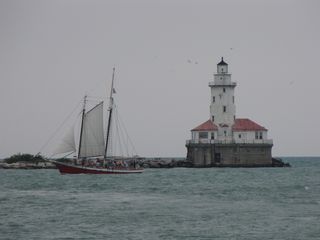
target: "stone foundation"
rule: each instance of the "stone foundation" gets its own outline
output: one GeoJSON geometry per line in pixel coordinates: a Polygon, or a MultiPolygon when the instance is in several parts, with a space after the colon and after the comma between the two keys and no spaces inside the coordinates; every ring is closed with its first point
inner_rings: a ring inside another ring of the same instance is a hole
{"type": "Polygon", "coordinates": [[[190,143],[186,145],[187,149],[187,161],[191,163],[193,167],[263,167],[272,166],[272,156],[271,152],[273,144],[240,144],[232,143],[228,144],[222,143],[218,144],[190,143]]]}

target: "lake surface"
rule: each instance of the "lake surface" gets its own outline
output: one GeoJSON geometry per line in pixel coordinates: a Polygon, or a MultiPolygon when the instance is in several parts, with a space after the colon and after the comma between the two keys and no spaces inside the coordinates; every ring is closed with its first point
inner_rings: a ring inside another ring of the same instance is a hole
{"type": "Polygon", "coordinates": [[[274,239],[305,239],[320,239],[320,158],[284,158],[292,164],[292,168],[234,168],[188,169],[184,168],[164,169],[147,169],[143,174],[131,175],[60,175],[57,170],[0,170],[0,239],[105,239],[274,239]]]}

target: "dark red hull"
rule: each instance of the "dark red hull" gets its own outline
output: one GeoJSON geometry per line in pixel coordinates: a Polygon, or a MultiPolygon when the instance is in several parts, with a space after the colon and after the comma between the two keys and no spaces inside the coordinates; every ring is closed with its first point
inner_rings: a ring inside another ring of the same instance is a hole
{"type": "Polygon", "coordinates": [[[61,174],[126,174],[141,173],[145,170],[141,168],[138,169],[132,168],[101,168],[87,167],[74,165],[63,163],[57,162],[53,162],[59,170],[61,174]]]}

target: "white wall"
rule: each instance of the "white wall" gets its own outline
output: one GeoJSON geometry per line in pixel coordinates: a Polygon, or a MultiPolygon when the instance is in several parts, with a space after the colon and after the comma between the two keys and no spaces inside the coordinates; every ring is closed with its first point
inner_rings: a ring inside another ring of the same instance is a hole
{"type": "MultiPolygon", "coordinates": [[[[199,133],[202,132],[207,132],[205,131],[191,131],[191,139],[194,140],[199,140],[199,133]]],[[[216,139],[217,139],[218,134],[217,131],[209,131],[208,133],[208,137],[205,139],[211,139],[212,134],[213,135],[215,140],[216,139]]]]}
{"type": "Polygon", "coordinates": [[[218,132],[216,131],[213,132],[209,131],[208,133],[208,137],[206,138],[199,138],[199,133],[202,132],[206,132],[204,131],[192,131],[191,134],[191,141],[189,140],[186,142],[201,143],[212,143],[217,142],[234,143],[252,143],[259,144],[259,143],[263,144],[267,143],[272,144],[272,139],[267,139],[267,131],[259,131],[259,133],[262,132],[262,139],[258,138],[257,140],[255,136],[256,132],[254,131],[237,131],[233,132],[231,136],[224,137],[218,136],[218,132]],[[211,135],[214,135],[214,140],[211,139],[211,135]],[[241,134],[241,138],[240,139],[239,134],[241,134]]]}
{"type": "MultiPolygon", "coordinates": [[[[236,140],[242,140],[247,141],[256,140],[256,131],[234,131],[233,134],[233,138],[236,140]],[[241,135],[241,138],[238,136],[241,135]]],[[[258,134],[260,134],[262,132],[262,139],[265,140],[267,139],[267,131],[261,131],[257,131],[259,132],[258,134]]],[[[258,139],[260,139],[260,135],[259,135],[258,136],[258,139]]]]}
{"type": "Polygon", "coordinates": [[[211,87],[211,96],[210,113],[211,117],[214,116],[214,123],[218,125],[218,124],[223,123],[227,124],[231,126],[234,122],[234,118],[236,111],[235,104],[233,103],[234,91],[234,87],[222,86],[213,86],[215,87],[211,87]],[[222,111],[224,106],[226,106],[226,112],[222,111]],[[213,96],[214,98],[214,103],[213,100],[213,96]]]}

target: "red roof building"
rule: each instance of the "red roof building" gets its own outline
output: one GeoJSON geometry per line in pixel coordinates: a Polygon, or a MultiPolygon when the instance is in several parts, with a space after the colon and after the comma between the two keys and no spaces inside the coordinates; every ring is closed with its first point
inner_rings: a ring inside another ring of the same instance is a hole
{"type": "Polygon", "coordinates": [[[217,131],[218,129],[218,128],[209,118],[209,120],[201,124],[195,128],[190,131],[217,131]]]}
{"type": "Polygon", "coordinates": [[[238,118],[240,119],[235,119],[235,122],[233,126],[232,125],[232,130],[235,131],[267,131],[267,129],[260,125],[249,119],[243,118],[238,118]]]}
{"type": "MultiPolygon", "coordinates": [[[[231,129],[234,131],[267,131],[267,129],[253,121],[249,119],[245,118],[238,118],[240,119],[235,119],[235,122],[231,129]]],[[[201,124],[190,131],[218,131],[218,126],[215,124],[214,124],[210,119],[205,122],[201,124]]]]}

